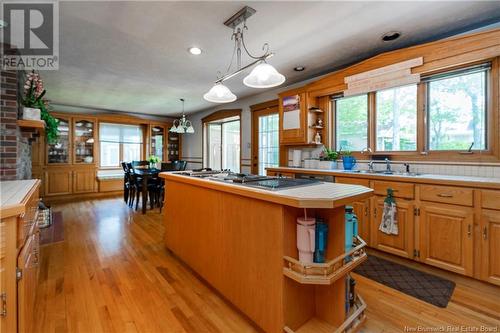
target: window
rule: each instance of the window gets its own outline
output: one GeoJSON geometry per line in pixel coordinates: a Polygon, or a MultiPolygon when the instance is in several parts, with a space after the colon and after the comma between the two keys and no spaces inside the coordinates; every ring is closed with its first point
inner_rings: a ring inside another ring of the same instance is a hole
{"type": "Polygon", "coordinates": [[[375,92],[376,104],[376,151],[416,151],[417,137],[417,85],[398,87],[375,92]]]}
{"type": "Polygon", "coordinates": [[[428,101],[427,105],[428,123],[428,150],[467,150],[471,147],[478,150],[483,150],[487,148],[486,131],[486,96],[487,68],[482,67],[443,75],[428,79],[428,101]]]}
{"type": "Polygon", "coordinates": [[[335,139],[337,151],[343,150],[356,151],[360,151],[367,147],[368,147],[368,94],[363,95],[334,99],[335,107],[335,139]]]}
{"type": "Polygon", "coordinates": [[[258,119],[258,175],[266,175],[266,167],[275,167],[279,166],[279,128],[278,121],[280,116],[276,113],[259,116],[258,119]]]}
{"type": "Polygon", "coordinates": [[[143,134],[140,126],[105,123],[100,123],[100,129],[99,133],[100,143],[100,167],[119,167],[121,161],[127,161],[140,160],[142,155],[142,147],[143,134]]]}
{"type": "Polygon", "coordinates": [[[239,112],[231,111],[219,111],[203,119],[204,124],[203,128],[204,144],[204,166],[216,170],[229,169],[234,172],[240,172],[240,119],[239,112]],[[235,113],[239,115],[234,116],[235,113]]]}

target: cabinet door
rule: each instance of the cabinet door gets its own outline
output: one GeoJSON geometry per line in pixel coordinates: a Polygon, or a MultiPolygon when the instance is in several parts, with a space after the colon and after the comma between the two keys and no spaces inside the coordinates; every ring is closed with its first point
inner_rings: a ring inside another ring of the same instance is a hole
{"type": "Polygon", "coordinates": [[[500,285],[500,211],[488,210],[483,210],[481,218],[481,235],[482,243],[481,250],[482,248],[481,259],[481,278],[491,283],[500,285]]]}
{"type": "Polygon", "coordinates": [[[47,142],[46,161],[47,165],[67,164],[71,163],[71,118],[62,116],[55,115],[55,118],[59,121],[58,126],[58,138],[56,142],[50,143],[47,142]]]}
{"type": "Polygon", "coordinates": [[[165,146],[166,138],[166,132],[167,130],[165,126],[161,125],[157,125],[153,124],[154,125],[150,125],[150,150],[149,155],[153,155],[159,157],[161,161],[165,160],[165,156],[166,144],[165,146]]]}
{"type": "Polygon", "coordinates": [[[280,144],[307,144],[307,136],[308,132],[307,123],[307,94],[303,92],[290,91],[280,95],[279,103],[279,118],[280,140],[280,144]]]}
{"type": "Polygon", "coordinates": [[[45,171],[45,195],[49,196],[54,195],[58,195],[71,194],[72,190],[72,171],[65,168],[56,168],[45,171]]]}
{"type": "Polygon", "coordinates": [[[354,213],[355,213],[358,219],[358,233],[361,238],[368,244],[370,244],[370,199],[367,200],[355,202],[352,205],[354,209],[354,213]]]}
{"type": "Polygon", "coordinates": [[[73,164],[94,164],[96,159],[95,152],[96,140],[96,120],[93,118],[79,118],[74,117],[73,120],[73,164]]]}
{"type": "Polygon", "coordinates": [[[420,254],[419,258],[422,262],[451,271],[465,275],[472,276],[473,264],[473,209],[454,205],[426,203],[420,208],[420,254]]]}
{"type": "Polygon", "coordinates": [[[18,332],[31,332],[31,328],[30,326],[33,321],[36,290],[38,275],[39,257],[38,248],[39,234],[37,233],[29,237],[18,258],[18,268],[22,271],[22,276],[17,285],[18,297],[18,332]]]}
{"type": "Polygon", "coordinates": [[[379,228],[382,219],[384,207],[384,201],[385,197],[376,197],[372,199],[373,212],[372,229],[372,246],[380,250],[404,257],[409,258],[413,258],[414,244],[414,206],[413,201],[406,201],[402,199],[396,199],[398,230],[398,235],[389,235],[380,231],[379,228]]]}
{"type": "Polygon", "coordinates": [[[82,169],[84,170],[77,170],[73,171],[73,193],[87,193],[94,192],[96,188],[96,173],[95,169],[89,170],[82,169]]]}

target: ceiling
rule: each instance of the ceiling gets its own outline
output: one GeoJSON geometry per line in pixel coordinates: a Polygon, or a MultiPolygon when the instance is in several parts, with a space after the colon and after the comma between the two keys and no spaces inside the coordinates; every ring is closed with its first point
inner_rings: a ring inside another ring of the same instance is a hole
{"type": "MultiPolygon", "coordinates": [[[[266,41],[276,54],[269,62],[288,78],[286,84],[297,82],[385,51],[439,38],[500,21],[500,1],[421,2],[293,2],[263,1],[231,2],[145,1],[123,2],[112,1],[86,2],[60,1],[60,70],[43,72],[49,99],[61,109],[69,105],[82,107],[159,115],[177,115],[181,110],[180,98],[185,98],[187,113],[206,109],[215,105],[203,100],[202,95],[212,86],[218,71],[224,72],[230,62],[233,45],[230,39],[232,30],[223,25],[224,21],[245,5],[249,5],[258,11],[246,22],[249,28],[245,36],[249,49],[257,54],[266,41]],[[381,35],[392,30],[402,31],[402,38],[390,43],[380,41],[381,35]],[[203,48],[203,54],[195,57],[186,51],[191,45],[203,48]],[[298,65],[306,66],[306,71],[294,73],[293,68],[298,65]]],[[[227,81],[227,86],[240,98],[256,94],[263,90],[244,87],[241,75],[227,81]]],[[[251,61],[244,57],[243,65],[251,61]]]]}

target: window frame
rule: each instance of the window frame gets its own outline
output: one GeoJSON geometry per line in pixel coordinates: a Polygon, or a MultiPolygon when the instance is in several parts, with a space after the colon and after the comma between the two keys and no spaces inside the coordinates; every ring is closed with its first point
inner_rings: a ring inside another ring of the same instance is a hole
{"type": "MultiPolygon", "coordinates": [[[[337,132],[336,134],[337,126],[337,106],[336,101],[340,99],[345,98],[361,96],[366,95],[367,97],[367,144],[366,148],[370,147],[371,143],[370,132],[370,117],[371,119],[370,110],[371,100],[370,93],[364,93],[359,95],[347,96],[343,96],[343,94],[339,94],[331,96],[331,108],[332,112],[331,119],[332,128],[331,133],[331,147],[336,150],[337,148],[337,132]]],[[[357,151],[352,151],[355,152],[357,151]]]]}
{"type": "MultiPolygon", "coordinates": [[[[111,124],[120,125],[132,125],[130,124],[122,123],[118,122],[106,121],[99,121],[98,125],[98,129],[99,133],[98,132],[99,152],[99,163],[98,170],[109,170],[122,169],[120,164],[123,160],[124,153],[123,144],[125,143],[119,142],[119,164],[116,166],[101,166],[101,142],[110,142],[108,141],[101,141],[101,134],[100,127],[101,123],[107,124],[107,123],[111,124]]],[[[147,144],[145,144],[147,139],[146,133],[145,126],[141,124],[132,124],[133,126],[137,126],[140,128],[142,136],[142,141],[140,149],[140,159],[144,161],[146,153],[145,151],[147,144]]]]}
{"type": "MultiPolygon", "coordinates": [[[[471,161],[495,162],[500,161],[500,110],[498,110],[500,102],[499,97],[500,73],[500,56],[457,66],[450,66],[446,68],[426,73],[420,73],[423,78],[433,75],[445,74],[453,71],[470,68],[478,65],[490,63],[490,67],[486,76],[486,150],[473,150],[471,154],[462,150],[429,150],[428,115],[428,84],[423,80],[417,84],[417,151],[376,151],[376,92],[368,92],[368,148],[372,150],[369,154],[358,151],[351,152],[358,159],[363,160],[370,159],[370,156],[389,156],[392,160],[439,161],[460,161],[464,162],[471,161]]],[[[343,91],[330,93],[332,125],[330,129],[330,148],[336,149],[336,114],[334,97],[338,98],[343,96],[343,91]]]]}

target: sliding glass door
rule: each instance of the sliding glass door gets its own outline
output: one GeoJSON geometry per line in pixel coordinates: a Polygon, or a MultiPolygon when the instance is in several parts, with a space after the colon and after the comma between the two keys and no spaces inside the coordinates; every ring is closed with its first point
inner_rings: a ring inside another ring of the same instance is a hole
{"type": "Polygon", "coordinates": [[[215,170],[228,169],[234,172],[240,172],[240,120],[233,120],[225,122],[208,123],[205,128],[206,130],[206,139],[207,141],[205,146],[207,150],[206,156],[207,160],[206,166],[207,166],[215,170]]]}

